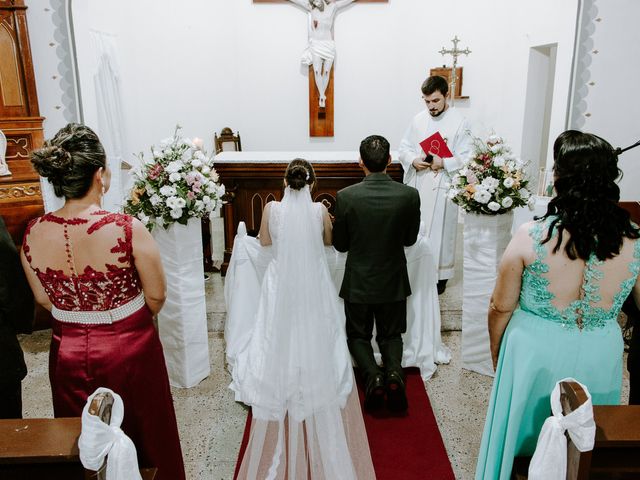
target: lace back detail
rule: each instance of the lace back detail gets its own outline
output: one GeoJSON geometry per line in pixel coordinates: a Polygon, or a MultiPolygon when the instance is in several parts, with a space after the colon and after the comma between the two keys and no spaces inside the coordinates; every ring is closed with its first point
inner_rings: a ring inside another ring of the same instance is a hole
{"type": "MultiPolygon", "coordinates": [[[[562,324],[565,328],[576,328],[580,330],[591,330],[601,328],[611,321],[615,321],[625,300],[632,288],[640,271],[640,241],[635,241],[634,250],[634,261],[630,262],[628,268],[631,276],[622,281],[617,292],[613,297],[612,306],[607,309],[597,305],[603,301],[600,289],[600,285],[605,276],[602,269],[605,263],[592,254],[585,263],[582,275],[582,283],[579,290],[579,297],[564,308],[558,308],[552,303],[556,296],[549,290],[550,280],[545,275],[549,273],[549,266],[546,261],[548,255],[547,248],[542,243],[550,226],[552,219],[548,219],[535,222],[529,232],[533,242],[536,256],[535,261],[526,267],[523,273],[522,288],[520,302],[522,308],[533,312],[548,320],[562,324]]],[[[551,242],[558,236],[555,228],[551,236],[551,242]]]]}
{"type": "Polygon", "coordinates": [[[30,223],[27,228],[23,241],[25,256],[31,267],[39,279],[51,302],[60,310],[83,311],[100,311],[112,309],[125,304],[140,293],[141,289],[139,277],[133,262],[132,225],[132,217],[123,214],[98,211],[91,213],[97,220],[83,218],[65,219],[49,213],[30,223]],[[102,256],[107,260],[113,254],[120,254],[116,259],[117,264],[107,261],[102,266],[86,265],[79,271],[78,258],[79,253],[83,253],[86,261],[87,255],[78,245],[74,245],[74,239],[85,247],[92,246],[92,252],[96,251],[96,240],[89,240],[91,236],[108,225],[116,225],[114,231],[105,231],[99,242],[112,242],[113,247],[105,247],[110,253],[102,256]],[[53,247],[47,244],[45,237],[60,234],[60,230],[45,228],[48,222],[61,226],[63,243],[52,243],[53,247]],[[60,257],[62,245],[64,249],[64,258],[60,257]],[[34,265],[34,255],[38,257],[38,263],[34,265]],[[48,265],[58,265],[53,268],[48,265]]]}

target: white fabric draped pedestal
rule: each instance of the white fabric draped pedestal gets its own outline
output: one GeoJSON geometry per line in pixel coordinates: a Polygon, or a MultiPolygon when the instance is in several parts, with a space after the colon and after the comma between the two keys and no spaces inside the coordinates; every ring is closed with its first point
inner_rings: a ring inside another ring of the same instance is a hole
{"type": "Polygon", "coordinates": [[[167,229],[157,227],[152,231],[160,250],[167,283],[167,299],[162,310],[158,315],[158,327],[171,385],[184,388],[192,387],[208,376],[210,372],[203,264],[201,222],[199,218],[192,218],[186,226],[175,223],[167,229]]]}
{"type": "MultiPolygon", "coordinates": [[[[428,239],[421,234],[415,245],[405,249],[412,294],[407,300],[407,331],[403,338],[404,342],[403,367],[416,366],[420,368],[422,378],[427,381],[436,370],[436,363],[449,363],[451,356],[449,349],[442,343],[440,330],[441,322],[436,284],[437,280],[433,257],[429,246],[428,239]]],[[[242,350],[250,337],[257,308],[262,280],[267,267],[273,256],[270,247],[261,247],[257,239],[246,235],[246,229],[241,222],[234,243],[233,254],[225,280],[225,297],[227,308],[227,319],[225,328],[226,352],[231,367],[233,368],[235,355],[242,350]]],[[[332,247],[326,247],[325,252],[337,295],[343,278],[346,258],[346,254],[339,253],[332,247]]],[[[373,342],[376,355],[379,361],[377,345],[373,342]]]]}
{"type": "Polygon", "coordinates": [[[511,237],[511,225],[513,221],[513,212],[495,216],[466,213],[464,220],[463,302],[462,325],[462,367],[489,376],[494,375],[490,352],[487,317],[490,299],[496,281],[498,266],[503,253],[511,237]]]}

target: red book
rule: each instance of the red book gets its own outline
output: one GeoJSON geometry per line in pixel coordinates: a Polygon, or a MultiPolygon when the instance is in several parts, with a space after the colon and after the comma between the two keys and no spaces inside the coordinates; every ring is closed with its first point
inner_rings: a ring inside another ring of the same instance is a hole
{"type": "Polygon", "coordinates": [[[426,154],[436,155],[442,158],[449,158],[453,156],[441,134],[438,131],[433,134],[421,142],[420,141],[420,145],[426,154]]]}

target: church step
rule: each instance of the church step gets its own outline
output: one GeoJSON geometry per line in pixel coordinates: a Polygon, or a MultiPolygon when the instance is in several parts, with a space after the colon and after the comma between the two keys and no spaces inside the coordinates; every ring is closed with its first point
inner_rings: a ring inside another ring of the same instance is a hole
{"type": "Polygon", "coordinates": [[[462,309],[441,309],[441,331],[460,331],[462,328],[462,309]]]}

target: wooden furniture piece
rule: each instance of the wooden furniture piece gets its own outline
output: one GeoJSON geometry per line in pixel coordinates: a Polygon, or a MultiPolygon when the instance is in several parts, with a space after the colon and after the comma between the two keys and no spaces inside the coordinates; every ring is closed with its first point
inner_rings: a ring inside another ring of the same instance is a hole
{"type": "Polygon", "coordinates": [[[220,136],[218,137],[217,133],[214,132],[214,143],[215,153],[217,154],[223,151],[242,151],[241,142],[239,131],[235,135],[229,127],[226,127],[221,130],[220,136]],[[231,144],[234,148],[225,148],[225,144],[231,144]]]}
{"type": "MultiPolygon", "coordinates": [[[[231,152],[225,152],[214,158],[215,168],[226,188],[225,203],[223,207],[225,246],[224,261],[220,270],[225,274],[231,256],[234,238],[240,221],[245,221],[249,235],[257,235],[261,221],[263,208],[269,201],[282,199],[283,190],[283,177],[289,161],[299,157],[308,159],[313,165],[317,179],[317,184],[313,193],[313,201],[324,202],[332,215],[337,191],[362,180],[365,176],[358,164],[358,154],[353,152],[246,152],[235,154],[231,152]],[[280,160],[267,160],[271,156],[280,160]],[[323,156],[331,160],[320,160],[323,156]]],[[[392,163],[387,171],[394,180],[402,181],[403,171],[400,163],[392,163]]]]}
{"type": "MultiPolygon", "coordinates": [[[[567,480],[617,480],[636,479],[640,478],[640,406],[632,405],[623,405],[611,406],[595,405],[593,409],[596,426],[595,443],[592,451],[580,452],[575,448],[567,433],[567,480]]],[[[560,386],[561,390],[561,401],[564,416],[576,409],[586,401],[586,394],[580,385],[574,382],[562,382],[560,386]]],[[[513,479],[522,480],[527,478],[530,457],[517,457],[514,462],[513,479]]]]}
{"type": "MultiPolygon", "coordinates": [[[[442,66],[442,67],[434,68],[430,69],[430,76],[440,76],[446,79],[450,87],[451,85],[451,67],[442,66]]],[[[463,67],[457,67],[456,70],[457,75],[457,79],[455,89],[455,99],[468,99],[468,96],[462,96],[463,74],[463,67]]],[[[453,92],[450,92],[450,95],[453,95],[453,92]]]]}
{"type": "MultiPolygon", "coordinates": [[[[78,441],[81,431],[81,417],[72,418],[0,420],[0,478],[4,480],[29,480],[36,479],[59,480],[96,480],[96,473],[84,469],[79,459],[78,441]]],[[[155,468],[141,469],[141,475],[144,480],[154,480],[157,470],[155,468]]]]}
{"type": "Polygon", "coordinates": [[[0,128],[7,137],[7,163],[12,175],[0,177],[0,212],[14,241],[20,245],[26,225],[30,219],[43,213],[43,203],[40,188],[39,178],[32,168],[29,159],[30,150],[41,146],[43,142],[43,119],[39,113],[35,79],[30,49],[24,0],[0,0],[0,81],[0,128]]]}

